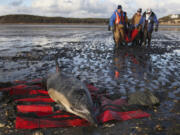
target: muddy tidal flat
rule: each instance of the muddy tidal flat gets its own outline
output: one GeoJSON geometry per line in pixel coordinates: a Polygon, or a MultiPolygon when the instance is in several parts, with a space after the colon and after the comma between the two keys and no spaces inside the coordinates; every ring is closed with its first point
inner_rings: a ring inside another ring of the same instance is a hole
{"type": "Polygon", "coordinates": [[[147,110],[146,112],[150,113],[151,117],[147,118],[107,123],[96,128],[92,127],[55,128],[33,130],[16,130],[14,126],[14,121],[13,116],[14,112],[13,108],[9,105],[9,100],[7,96],[1,101],[2,93],[0,95],[0,135],[31,135],[35,134],[50,135],[131,135],[176,135],[180,134],[180,26],[164,26],[160,27],[158,32],[153,32],[152,42],[150,47],[131,46],[130,44],[127,46],[123,46],[118,50],[114,50],[114,44],[112,32],[107,31],[107,26],[85,25],[0,25],[0,83],[11,82],[15,80],[30,80],[45,77],[56,71],[55,66],[54,57],[56,53],[57,57],[63,72],[74,75],[75,76],[86,82],[93,83],[97,88],[104,89],[111,95],[118,95],[125,98],[127,95],[136,91],[143,91],[148,90],[156,94],[160,100],[160,105],[147,110]],[[115,71],[119,71],[119,77],[115,76],[115,71]]]}

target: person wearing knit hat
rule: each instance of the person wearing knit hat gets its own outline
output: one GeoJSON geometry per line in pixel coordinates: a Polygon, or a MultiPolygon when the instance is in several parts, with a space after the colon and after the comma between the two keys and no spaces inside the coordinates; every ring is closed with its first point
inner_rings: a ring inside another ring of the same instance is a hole
{"type": "Polygon", "coordinates": [[[122,6],[120,5],[119,4],[117,9],[122,9],[122,6]]]}
{"type": "Polygon", "coordinates": [[[115,47],[118,48],[120,43],[121,45],[123,41],[124,43],[125,39],[125,32],[126,26],[128,22],[128,18],[127,17],[126,12],[124,12],[121,5],[118,5],[117,9],[115,11],[111,17],[109,23],[109,30],[113,31],[115,43],[115,47]],[[114,30],[113,28],[114,26],[114,30]]]}

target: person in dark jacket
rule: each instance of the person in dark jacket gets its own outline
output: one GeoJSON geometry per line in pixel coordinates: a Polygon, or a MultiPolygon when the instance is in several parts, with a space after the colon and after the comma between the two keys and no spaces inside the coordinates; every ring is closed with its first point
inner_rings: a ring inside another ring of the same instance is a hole
{"type": "Polygon", "coordinates": [[[116,48],[118,48],[120,43],[123,43],[121,42],[125,41],[125,32],[126,26],[128,22],[128,17],[127,19],[126,11],[125,13],[122,9],[122,6],[120,5],[119,4],[117,10],[115,10],[115,11],[111,17],[109,23],[109,30],[113,30],[113,25],[114,27],[114,38],[116,46],[116,48]]]}
{"type": "Polygon", "coordinates": [[[143,14],[140,20],[139,25],[143,26],[142,27],[143,35],[143,39],[144,45],[146,45],[146,41],[148,38],[148,45],[149,47],[151,43],[151,39],[154,26],[154,22],[156,24],[155,26],[155,30],[157,33],[158,29],[158,24],[159,24],[155,13],[151,11],[153,10],[150,8],[148,8],[143,14]]]}

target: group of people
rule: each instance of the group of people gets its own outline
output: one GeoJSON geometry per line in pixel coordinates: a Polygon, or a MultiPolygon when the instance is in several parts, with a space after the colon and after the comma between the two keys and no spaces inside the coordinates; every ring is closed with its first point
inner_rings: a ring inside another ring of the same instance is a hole
{"type": "Polygon", "coordinates": [[[123,42],[126,43],[125,36],[128,35],[132,35],[130,34],[134,28],[138,30],[138,34],[137,34],[135,39],[132,42],[132,44],[140,45],[146,45],[147,39],[149,47],[151,43],[151,37],[154,27],[154,23],[156,24],[155,26],[155,30],[157,33],[158,29],[158,24],[159,24],[155,13],[153,12],[151,8],[148,8],[142,15],[142,10],[140,7],[134,15],[131,20],[128,20],[126,11],[124,12],[121,5],[118,5],[117,9],[115,11],[111,17],[109,23],[109,30],[114,32],[114,39],[116,46],[117,49],[121,43],[122,44],[123,42]]]}

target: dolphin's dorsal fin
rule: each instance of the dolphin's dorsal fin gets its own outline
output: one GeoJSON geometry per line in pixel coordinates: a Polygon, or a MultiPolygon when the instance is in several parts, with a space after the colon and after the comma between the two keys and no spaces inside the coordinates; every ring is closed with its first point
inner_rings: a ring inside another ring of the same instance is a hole
{"type": "Polygon", "coordinates": [[[59,63],[58,63],[57,59],[55,60],[56,64],[56,72],[59,73],[60,71],[59,63]]]}
{"type": "Polygon", "coordinates": [[[59,73],[60,71],[60,66],[59,65],[57,56],[55,56],[56,69],[56,73],[59,73]]]}

